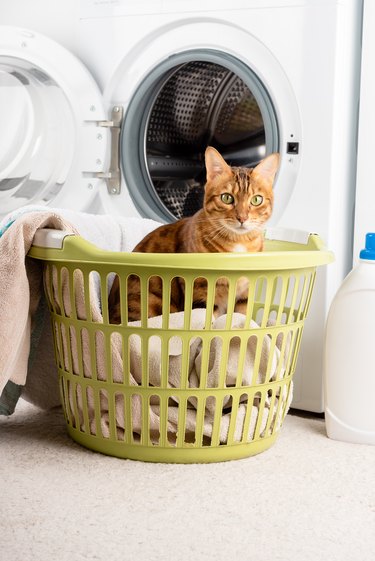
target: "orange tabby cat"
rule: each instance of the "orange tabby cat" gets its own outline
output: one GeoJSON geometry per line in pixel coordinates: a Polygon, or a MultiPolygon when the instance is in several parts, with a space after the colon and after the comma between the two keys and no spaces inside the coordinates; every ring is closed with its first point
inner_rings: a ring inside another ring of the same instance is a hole
{"type": "MultiPolygon", "coordinates": [[[[134,252],[177,253],[206,252],[257,252],[263,250],[263,239],[262,226],[271,216],[273,204],[273,181],[279,165],[279,154],[272,154],[264,159],[254,168],[230,167],[214,147],[207,147],[205,154],[205,161],[207,177],[203,208],[191,217],[184,218],[174,223],[161,226],[147,235],[135,248],[134,252]]],[[[140,287],[138,277],[131,275],[128,280],[128,321],[140,319],[140,287]]],[[[162,288],[161,279],[157,276],[150,278],[148,304],[148,318],[162,314],[162,288]]],[[[116,276],[109,297],[110,323],[121,323],[120,309],[119,280],[116,276]]],[[[172,282],[170,312],[182,311],[184,307],[184,281],[177,278],[172,282]]],[[[228,287],[226,279],[220,279],[216,286],[214,311],[215,317],[226,312],[226,302],[228,287]]],[[[193,290],[193,308],[206,306],[207,285],[206,279],[196,279],[193,290]]],[[[237,290],[235,311],[245,311],[247,302],[247,283],[237,290]]]]}

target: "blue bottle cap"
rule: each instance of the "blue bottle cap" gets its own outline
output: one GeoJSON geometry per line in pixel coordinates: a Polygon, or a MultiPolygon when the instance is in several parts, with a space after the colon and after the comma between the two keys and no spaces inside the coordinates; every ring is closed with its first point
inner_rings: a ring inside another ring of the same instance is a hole
{"type": "Polygon", "coordinates": [[[370,260],[375,260],[375,233],[368,233],[367,232],[366,237],[365,249],[361,250],[360,253],[360,257],[361,259],[370,260]]]}

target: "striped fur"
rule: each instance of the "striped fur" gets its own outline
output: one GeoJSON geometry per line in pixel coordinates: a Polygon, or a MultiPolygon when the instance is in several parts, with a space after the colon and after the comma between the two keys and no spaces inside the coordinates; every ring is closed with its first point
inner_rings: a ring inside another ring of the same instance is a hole
{"type": "MultiPolygon", "coordinates": [[[[271,217],[273,205],[273,182],[279,163],[279,154],[272,154],[263,160],[254,168],[230,167],[213,147],[208,147],[205,156],[207,178],[203,208],[191,217],[181,219],[174,223],[163,225],[147,235],[135,248],[135,252],[168,253],[256,252],[263,250],[263,225],[271,217]],[[233,203],[228,202],[233,197],[233,203]]],[[[128,307],[129,321],[140,319],[140,287],[138,278],[132,275],[128,281],[128,307]]],[[[148,317],[160,315],[162,307],[161,294],[161,278],[152,276],[149,284],[148,317]]],[[[121,323],[120,309],[119,282],[116,276],[109,298],[110,323],[121,323]]],[[[184,306],[184,284],[182,279],[176,279],[172,285],[170,311],[182,311],[184,306]]],[[[226,312],[227,282],[221,278],[216,288],[215,307],[215,316],[226,312]]],[[[207,284],[205,279],[197,279],[193,293],[193,307],[202,307],[206,304],[207,284]]],[[[238,303],[237,311],[243,311],[246,304],[247,284],[243,283],[236,296],[238,303]]]]}

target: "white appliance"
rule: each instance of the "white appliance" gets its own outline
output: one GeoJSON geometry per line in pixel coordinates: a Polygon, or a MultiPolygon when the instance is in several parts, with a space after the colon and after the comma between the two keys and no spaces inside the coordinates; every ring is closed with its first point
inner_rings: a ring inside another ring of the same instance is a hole
{"type": "Polygon", "coordinates": [[[319,273],[297,367],[293,407],[322,413],[322,353],[325,316],[332,297],[351,264],[355,168],[355,145],[353,138],[357,116],[362,5],[358,0],[233,0],[229,3],[222,0],[88,0],[59,2],[15,0],[10,5],[0,4],[0,21],[8,26],[0,30],[0,206],[2,215],[26,203],[70,207],[95,213],[119,213],[125,216],[138,215],[168,221],[195,211],[200,206],[204,173],[201,158],[207,143],[218,148],[230,164],[251,165],[270,152],[279,151],[282,157],[275,190],[276,206],[271,224],[318,232],[336,256],[336,262],[319,273]]]}
{"type": "Polygon", "coordinates": [[[366,233],[375,232],[375,191],[373,181],[373,171],[374,149],[373,133],[375,124],[374,100],[375,96],[375,4],[372,0],[364,0],[361,69],[361,78],[359,112],[357,170],[355,216],[353,261],[356,265],[359,261],[359,253],[363,249],[366,233]]]}

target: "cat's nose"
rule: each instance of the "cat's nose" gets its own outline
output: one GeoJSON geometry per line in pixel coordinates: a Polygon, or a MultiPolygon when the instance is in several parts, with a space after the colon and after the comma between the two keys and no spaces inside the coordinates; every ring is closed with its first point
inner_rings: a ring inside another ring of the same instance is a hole
{"type": "Polygon", "coordinates": [[[245,222],[246,222],[246,221],[248,217],[244,215],[237,215],[236,217],[238,221],[239,221],[241,225],[245,222]]]}

